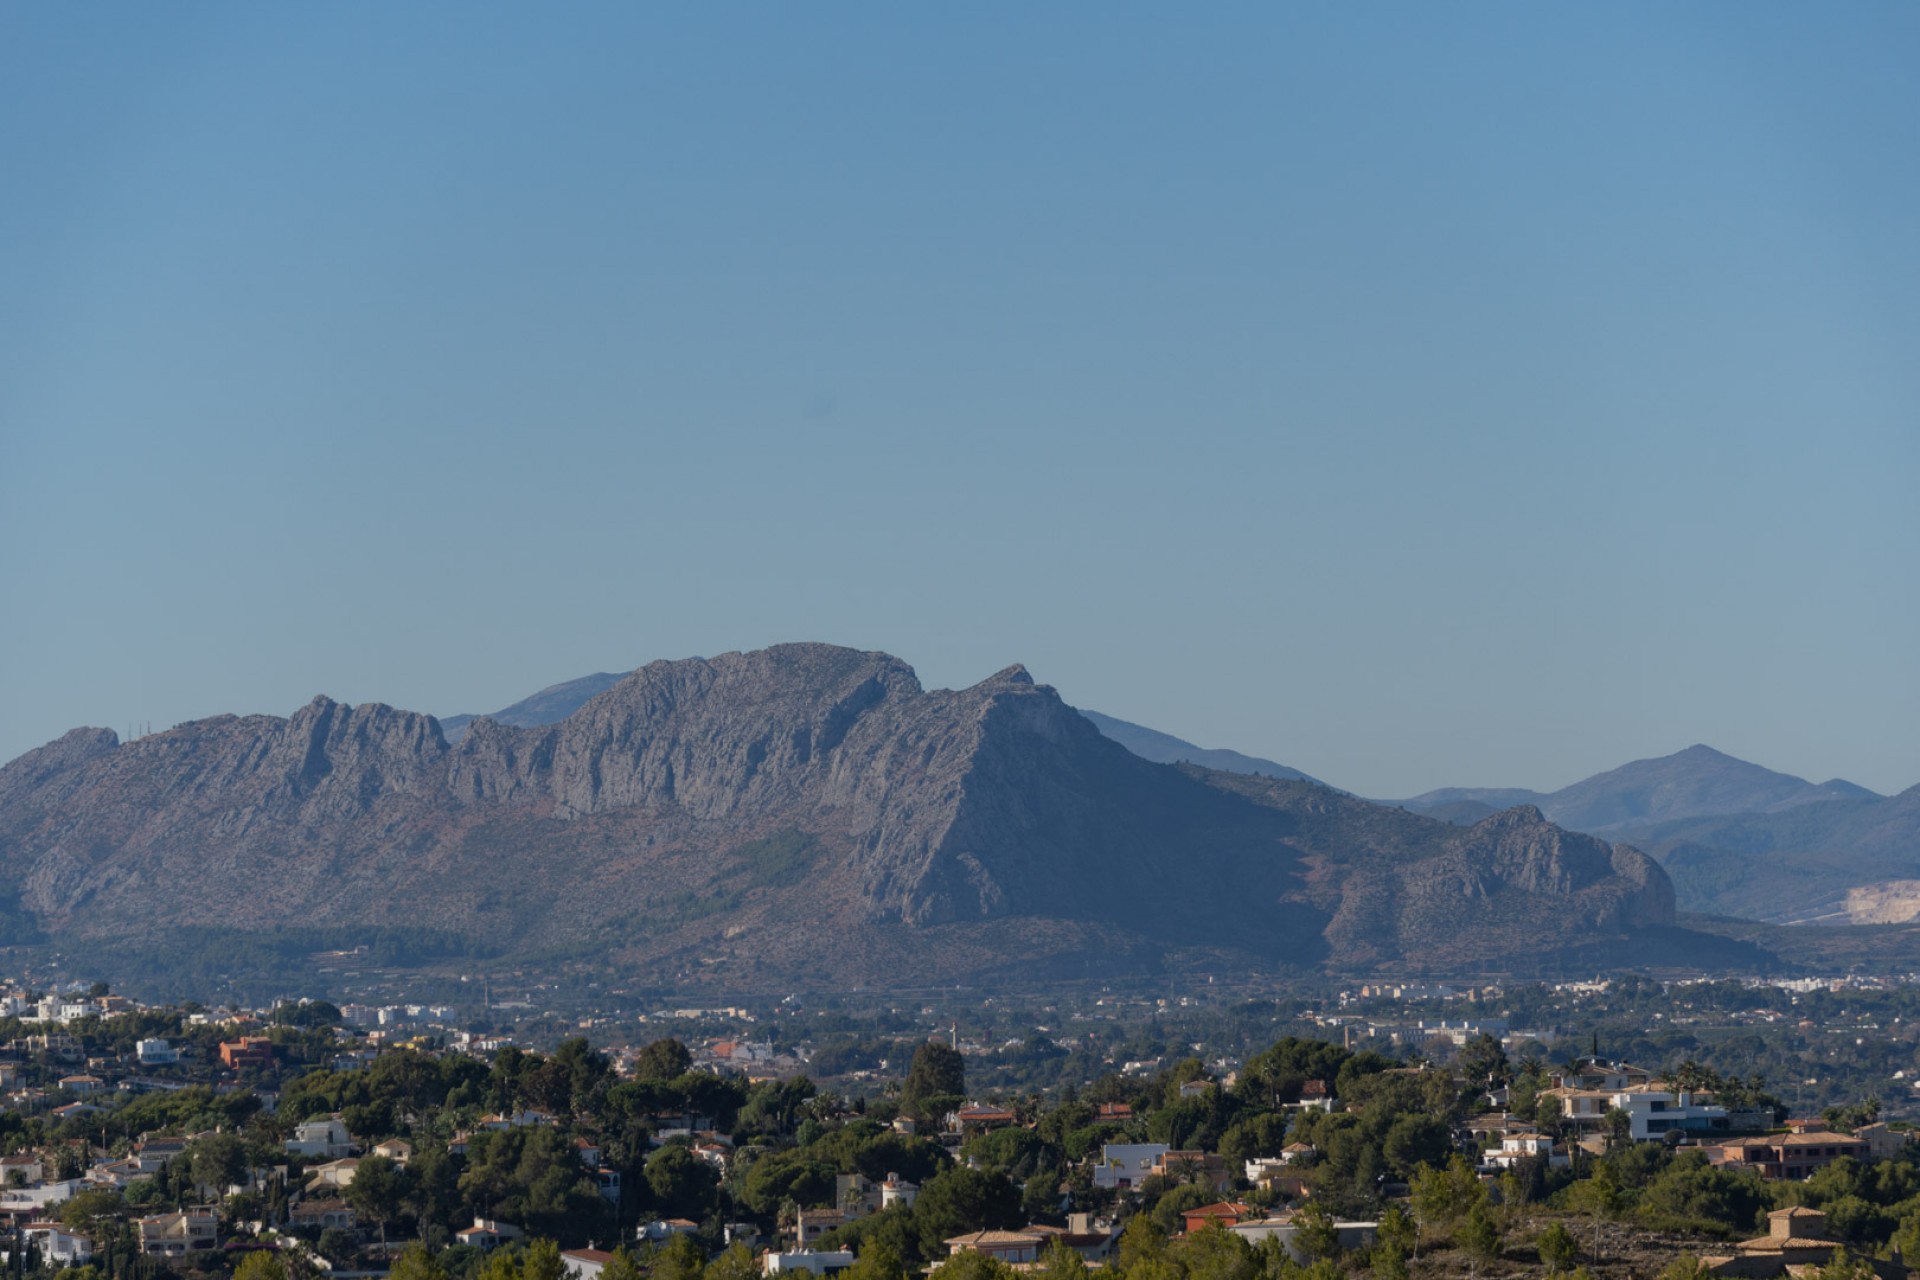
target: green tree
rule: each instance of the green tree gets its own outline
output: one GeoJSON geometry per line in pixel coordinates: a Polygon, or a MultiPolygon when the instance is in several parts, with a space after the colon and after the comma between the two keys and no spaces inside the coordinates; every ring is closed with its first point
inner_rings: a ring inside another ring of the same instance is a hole
{"type": "Polygon", "coordinates": [[[1141,1269],[1164,1259],[1166,1250],[1166,1235],[1147,1215],[1139,1214],[1128,1220],[1118,1242],[1119,1270],[1128,1277],[1138,1274],[1141,1269]]]}
{"type": "Polygon", "coordinates": [[[565,1280],[566,1269],[557,1241],[538,1237],[529,1244],[522,1265],[522,1280],[565,1280]]]}
{"type": "Polygon", "coordinates": [[[1422,1167],[1416,1170],[1411,1182],[1411,1200],[1418,1222],[1424,1227],[1447,1227],[1467,1216],[1475,1209],[1485,1206],[1488,1194],[1473,1168],[1463,1155],[1455,1154],[1445,1168],[1422,1167]]]}
{"type": "Polygon", "coordinates": [[[718,1181],[716,1172],[683,1145],[668,1145],[655,1152],[646,1164],[646,1181],[656,1203],[665,1215],[699,1219],[718,1181]]]}
{"type": "Polygon", "coordinates": [[[1017,1274],[1008,1264],[986,1254],[970,1250],[963,1250],[940,1263],[931,1274],[941,1280],[1015,1280],[1017,1274]]]}
{"type": "Polygon", "coordinates": [[[1560,1221],[1553,1221],[1541,1234],[1536,1243],[1540,1259],[1551,1275],[1568,1270],[1575,1261],[1577,1252],[1573,1236],[1560,1221]]]}
{"type": "Polygon", "coordinates": [[[522,1280],[521,1256],[523,1252],[516,1246],[511,1245],[497,1248],[486,1255],[474,1275],[474,1280],[522,1280]]]}
{"type": "Polygon", "coordinates": [[[1295,1217],[1296,1230],[1295,1243],[1310,1260],[1335,1257],[1340,1252],[1339,1235],[1332,1214],[1317,1202],[1310,1201],[1295,1217]]]}
{"type": "Polygon", "coordinates": [[[640,1081],[669,1081],[678,1079],[691,1069],[692,1055],[678,1039],[667,1038],[651,1042],[643,1047],[635,1057],[633,1065],[633,1079],[640,1081]]]}
{"type": "MultiPolygon", "coordinates": [[[[1158,1194],[1148,1215],[1160,1229],[1170,1237],[1178,1234],[1184,1226],[1186,1212],[1216,1202],[1219,1194],[1210,1185],[1182,1183],[1158,1194]]],[[[1153,1196],[1152,1179],[1141,1190],[1144,1195],[1153,1196]]]]}
{"type": "Polygon", "coordinates": [[[737,1241],[707,1265],[704,1280],[758,1280],[762,1272],[751,1251],[745,1243],[737,1241]]]}
{"type": "Polygon", "coordinates": [[[1487,1089],[1507,1083],[1514,1077],[1504,1049],[1496,1038],[1489,1034],[1483,1033],[1464,1044],[1455,1062],[1465,1080],[1476,1089],[1487,1089]]]}
{"type": "Polygon", "coordinates": [[[1462,1242],[1468,1250],[1478,1258],[1489,1261],[1499,1256],[1503,1244],[1500,1231],[1490,1206],[1483,1200],[1468,1213],[1461,1234],[1462,1242]]]}
{"type": "Polygon", "coordinates": [[[979,1230],[1010,1229],[1020,1224],[1020,1192],[1003,1176],[957,1166],[941,1172],[922,1186],[912,1210],[923,1258],[939,1258],[945,1253],[944,1242],[952,1237],[979,1230]]]}
{"type": "Polygon", "coordinates": [[[1382,1142],[1382,1153],[1393,1169],[1403,1177],[1411,1177],[1416,1168],[1423,1165],[1439,1165],[1447,1159],[1452,1147],[1451,1129],[1446,1122],[1434,1116],[1421,1114],[1406,1114],[1394,1119],[1382,1142]]]}
{"type": "Polygon", "coordinates": [[[706,1267],[705,1252],[690,1234],[674,1234],[653,1258],[650,1273],[652,1280],[701,1280],[706,1267]]]}
{"type": "Polygon", "coordinates": [[[337,1265],[346,1263],[352,1259],[356,1248],[356,1243],[352,1234],[340,1228],[328,1227],[321,1231],[315,1246],[318,1252],[327,1259],[337,1265]]]}
{"type": "Polygon", "coordinates": [[[1186,1280],[1257,1280],[1260,1265],[1257,1256],[1245,1240],[1216,1223],[1210,1223],[1182,1238],[1178,1245],[1176,1264],[1186,1280]]]}
{"type": "Polygon", "coordinates": [[[1892,1242],[1903,1260],[1908,1258],[1920,1263],[1920,1210],[1902,1218],[1892,1237],[1892,1242]]]}
{"type": "Polygon", "coordinates": [[[1414,1221],[1397,1205],[1390,1205],[1379,1215],[1376,1233],[1376,1244],[1396,1249],[1404,1259],[1411,1254],[1417,1243],[1417,1236],[1414,1221]]]}
{"type": "Polygon", "coordinates": [[[1219,1153],[1231,1163],[1237,1165],[1251,1159],[1279,1156],[1287,1144],[1289,1120],[1285,1114],[1268,1112],[1244,1116],[1226,1129],[1220,1139],[1219,1153]]]}
{"type": "Polygon", "coordinates": [[[854,1265],[842,1274],[845,1280],[906,1280],[907,1266],[900,1252],[884,1240],[875,1239],[863,1243],[854,1265]]]}
{"type": "Polygon", "coordinates": [[[430,1227],[451,1228],[461,1225],[454,1220],[465,1206],[459,1187],[460,1172],[447,1148],[436,1143],[430,1146],[417,1146],[406,1170],[408,1188],[405,1209],[416,1220],[424,1240],[430,1227]]]}
{"type": "Polygon", "coordinates": [[[966,1091],[964,1059],[954,1047],[938,1040],[930,1040],[922,1043],[916,1050],[901,1089],[900,1101],[903,1110],[924,1117],[928,1116],[930,1104],[943,1103],[950,1098],[964,1098],[966,1091]]]}
{"type": "Polygon", "coordinates": [[[1708,1280],[1712,1273],[1702,1260],[1696,1256],[1684,1255],[1669,1263],[1659,1274],[1658,1280],[1708,1280]]]}
{"type": "Polygon", "coordinates": [[[600,1280],[643,1280],[642,1274],[633,1252],[623,1243],[615,1250],[602,1270],[600,1280]]]}
{"type": "Polygon", "coordinates": [[[591,1235],[607,1213],[595,1183],[584,1174],[570,1140],[556,1127],[537,1126],[479,1133],[470,1140],[467,1171],[459,1178],[459,1187],[469,1203],[486,1208],[494,1216],[520,1225],[532,1235],[576,1239],[591,1235]]]}
{"type": "Polygon", "coordinates": [[[276,1253],[266,1249],[249,1251],[235,1268],[232,1280],[287,1280],[287,1270],[276,1253]]]}
{"type": "Polygon", "coordinates": [[[797,1204],[819,1204],[830,1198],[833,1192],[836,1167],[801,1151],[782,1151],[762,1155],[752,1160],[739,1184],[739,1199],[751,1212],[764,1218],[774,1217],[783,1201],[792,1201],[797,1204]]]}
{"type": "Polygon", "coordinates": [[[216,1133],[194,1143],[189,1153],[189,1166],[194,1185],[209,1189],[216,1195],[224,1196],[229,1187],[239,1182],[246,1176],[248,1161],[244,1143],[238,1135],[231,1133],[216,1133]]]}
{"type": "Polygon", "coordinates": [[[387,1157],[373,1155],[363,1158],[355,1168],[353,1179],[345,1189],[345,1198],[359,1215],[377,1224],[384,1252],[387,1226],[403,1212],[410,1192],[406,1170],[387,1157]]]}
{"type": "MultiPolygon", "coordinates": [[[[1703,1153],[1692,1151],[1682,1153],[1640,1190],[1638,1209],[1645,1215],[1716,1222],[1740,1231],[1752,1230],[1772,1201],[1768,1189],[1756,1174],[1709,1166],[1703,1153]]],[[[1854,1201],[1876,1221],[1872,1229],[1879,1235],[1878,1211],[1864,1201],[1854,1201]]]]}
{"type": "Polygon", "coordinates": [[[1602,1163],[1592,1175],[1575,1182],[1563,1193],[1567,1208],[1586,1215],[1595,1220],[1618,1217],[1631,1206],[1632,1198],[1620,1185],[1611,1166],[1602,1163]]]}
{"type": "Polygon", "coordinates": [[[447,1280],[447,1273],[433,1254],[423,1245],[416,1243],[408,1247],[391,1263],[388,1280],[447,1280]]]}
{"type": "Polygon", "coordinates": [[[1041,1256],[1038,1273],[1042,1280],[1087,1280],[1088,1270],[1083,1255],[1056,1237],[1041,1256]]]}
{"type": "Polygon", "coordinates": [[[78,1233],[98,1239],[105,1224],[118,1219],[125,1208],[120,1192],[103,1189],[80,1191],[61,1204],[56,1212],[60,1222],[78,1233]]]}

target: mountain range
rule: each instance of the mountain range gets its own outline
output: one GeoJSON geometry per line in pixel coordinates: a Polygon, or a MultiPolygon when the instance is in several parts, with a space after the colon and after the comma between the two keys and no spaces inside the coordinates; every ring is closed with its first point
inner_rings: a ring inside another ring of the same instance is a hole
{"type": "Polygon", "coordinates": [[[924,689],[906,663],[882,653],[800,644],[672,662],[556,686],[497,716],[451,719],[318,697],[290,716],[218,716],[122,743],[107,729],[79,729],[0,768],[0,877],[16,894],[0,906],[6,928],[109,957],[165,919],[170,927],[266,936],[285,930],[378,930],[443,939],[469,953],[582,965],[685,985],[855,987],[1135,974],[1194,967],[1462,972],[1714,956],[1763,963],[1760,948],[1679,928],[1668,878],[1653,860],[1624,845],[1558,828],[1534,806],[1512,807],[1466,827],[1346,795],[1310,781],[1149,761],[1120,745],[1017,664],[965,690],[924,689]]]}
{"type": "Polygon", "coordinates": [[[1772,771],[1699,744],[1665,757],[1635,761],[1546,794],[1522,789],[1442,789],[1398,803],[1416,812],[1445,813],[1470,820],[1518,804],[1533,804],[1555,821],[1593,834],[1628,829],[1643,830],[1652,823],[1735,814],[1776,813],[1801,806],[1835,800],[1875,800],[1883,798],[1865,788],[1838,778],[1818,785],[1797,777],[1772,771]]]}
{"type": "MultiPolygon", "coordinates": [[[[1549,793],[1517,788],[1450,788],[1383,803],[1466,827],[1513,806],[1532,806],[1561,827],[1631,844],[1657,859],[1671,876],[1680,910],[1777,922],[1896,923],[1920,919],[1920,787],[1889,798],[1840,778],[1816,784],[1698,744],[1664,757],[1636,760],[1549,793]]],[[[1311,782],[1319,780],[1292,766],[1226,749],[1206,748],[1151,728],[1081,707],[1080,713],[1107,737],[1150,762],[1195,764],[1211,770],[1311,782]]],[[[491,719],[522,726],[554,723],[624,677],[602,673],[559,684],[492,714],[491,719]]],[[[455,715],[442,721],[451,741],[475,717],[455,715]]]]}
{"type": "Polygon", "coordinates": [[[1531,804],[1562,826],[1630,844],[1659,860],[1671,875],[1681,909],[1780,923],[1899,923],[1920,916],[1920,786],[1888,798],[1840,778],[1817,784],[1740,760],[1702,744],[1667,756],[1635,761],[1547,794],[1515,789],[1447,789],[1399,802],[1405,809],[1469,823],[1512,804],[1531,804]]]}

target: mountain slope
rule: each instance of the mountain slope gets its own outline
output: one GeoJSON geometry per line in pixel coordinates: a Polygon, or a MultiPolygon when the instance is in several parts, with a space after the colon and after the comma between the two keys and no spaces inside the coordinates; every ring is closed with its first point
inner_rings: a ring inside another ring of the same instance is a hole
{"type": "Polygon", "coordinates": [[[1683,901],[1695,908],[1771,921],[1882,922],[1920,917],[1920,823],[1920,785],[1891,797],[1850,798],[1792,806],[1772,812],[1693,818],[1650,824],[1635,831],[1634,838],[1670,868],[1683,901]]]}
{"type": "Polygon", "coordinates": [[[1234,750],[1202,748],[1169,734],[1082,708],[1079,713],[1093,723],[1100,732],[1142,758],[1159,763],[1190,763],[1214,770],[1304,781],[1319,781],[1301,771],[1266,759],[1249,756],[1234,750]]]}
{"type": "Polygon", "coordinates": [[[643,666],[552,724],[522,727],[482,717],[454,744],[430,716],[318,698],[289,718],[220,716],[122,744],[104,730],[79,730],[0,769],[0,875],[18,887],[22,924],[102,952],[152,923],[258,931],[304,926],[430,930],[523,957],[542,954],[673,978],[797,985],[907,984],[972,976],[1136,972],[1210,956],[1256,965],[1535,966],[1570,948],[1620,947],[1673,924],[1672,892],[1659,868],[1634,850],[1557,830],[1533,809],[1500,814],[1465,831],[1309,784],[1155,764],[1126,751],[1016,665],[966,690],[926,690],[897,658],[822,645],[785,645],[762,651],[643,666]]]}

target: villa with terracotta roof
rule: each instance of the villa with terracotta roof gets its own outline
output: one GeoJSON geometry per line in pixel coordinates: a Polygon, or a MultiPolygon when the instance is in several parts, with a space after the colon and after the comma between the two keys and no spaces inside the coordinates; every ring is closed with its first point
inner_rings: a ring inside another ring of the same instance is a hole
{"type": "MultiPolygon", "coordinates": [[[[1816,1268],[1825,1266],[1846,1246],[1825,1236],[1827,1217],[1823,1212],[1800,1205],[1770,1212],[1768,1234],[1736,1244],[1734,1254],[1701,1259],[1711,1274],[1751,1280],[1766,1280],[1789,1273],[1801,1275],[1801,1267],[1816,1268]]],[[[1906,1275],[1906,1269],[1898,1264],[1867,1260],[1878,1275],[1893,1280],[1906,1275]]]]}
{"type": "Polygon", "coordinates": [[[1755,1170],[1764,1178],[1794,1180],[1803,1179],[1841,1158],[1869,1159],[1872,1153],[1869,1142],[1855,1136],[1829,1131],[1817,1123],[1803,1123],[1799,1131],[1734,1140],[1705,1148],[1709,1163],[1716,1166],[1755,1170]]]}
{"type": "Polygon", "coordinates": [[[1187,1210],[1182,1213],[1185,1232],[1192,1233],[1211,1223],[1227,1229],[1253,1216],[1255,1212],[1247,1203],[1236,1201],[1224,1201],[1187,1210]]]}
{"type": "Polygon", "coordinates": [[[1009,1264],[1031,1263],[1037,1261],[1041,1250],[1047,1242],[1044,1234],[1026,1231],[999,1231],[983,1230],[948,1239],[944,1242],[949,1249],[950,1256],[968,1252],[980,1253],[1009,1264]]]}
{"type": "Polygon", "coordinates": [[[1056,1241],[1079,1254],[1090,1265],[1097,1266],[1109,1260],[1119,1240],[1119,1226],[1111,1219],[1096,1219],[1086,1211],[1068,1214],[1068,1222],[1065,1228],[1046,1224],[1030,1224],[1024,1232],[1042,1237],[1041,1255],[1056,1241]]]}
{"type": "Polygon", "coordinates": [[[1011,1125],[1017,1122],[1018,1116],[1010,1109],[990,1104],[970,1103],[945,1116],[947,1131],[957,1133],[975,1132],[1011,1125]]]}

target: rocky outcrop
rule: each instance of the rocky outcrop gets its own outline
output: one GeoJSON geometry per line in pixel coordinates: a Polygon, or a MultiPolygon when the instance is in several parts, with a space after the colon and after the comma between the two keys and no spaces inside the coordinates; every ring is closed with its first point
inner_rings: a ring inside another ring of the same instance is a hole
{"type": "Polygon", "coordinates": [[[769,966],[790,981],[915,981],[1005,966],[1009,938],[1058,971],[1088,972],[1194,948],[1277,964],[1362,964],[1390,958],[1503,957],[1672,923],[1671,893],[1660,870],[1635,852],[1557,830],[1534,809],[1504,812],[1467,831],[1300,783],[1150,763],[1117,745],[1018,665],[963,690],[924,690],[910,667],[888,655],[813,644],[783,647],[647,666],[612,684],[558,723],[518,727],[482,717],[453,745],[430,716],[318,698],[289,717],[219,717],[121,744],[107,731],[79,730],[0,769],[0,865],[37,923],[63,937],[107,940],[159,914],[176,923],[262,929],[292,924],[401,925],[500,939],[510,950],[578,946],[625,961],[664,965],[697,953],[706,973],[769,966]]]}

